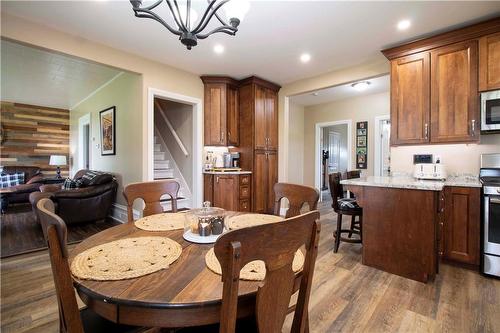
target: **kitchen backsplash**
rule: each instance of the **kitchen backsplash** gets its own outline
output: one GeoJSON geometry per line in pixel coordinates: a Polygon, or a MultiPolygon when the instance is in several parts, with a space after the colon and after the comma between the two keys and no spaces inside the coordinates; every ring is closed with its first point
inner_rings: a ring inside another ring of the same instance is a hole
{"type": "Polygon", "coordinates": [[[481,135],[481,144],[441,144],[431,145],[391,147],[391,171],[403,173],[413,171],[413,154],[433,154],[435,158],[440,157],[441,163],[445,164],[449,176],[462,176],[471,175],[478,176],[480,167],[480,155],[490,153],[500,153],[500,134],[495,134],[491,135],[481,135]]]}

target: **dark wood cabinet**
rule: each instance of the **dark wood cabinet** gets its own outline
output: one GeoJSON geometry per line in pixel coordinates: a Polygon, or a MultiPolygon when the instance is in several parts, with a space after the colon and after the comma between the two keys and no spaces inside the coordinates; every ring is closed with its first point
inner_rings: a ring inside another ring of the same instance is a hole
{"type": "Polygon", "coordinates": [[[479,38],[479,90],[484,91],[500,89],[500,31],[499,33],[492,34],[479,38]]]}
{"type": "Polygon", "coordinates": [[[213,206],[222,208],[231,211],[250,211],[251,203],[251,174],[221,174],[204,174],[204,201],[210,201],[213,206]]]}
{"type": "Polygon", "coordinates": [[[479,141],[480,129],[479,106],[479,91],[496,89],[500,88],[500,18],[493,19],[455,30],[442,33],[425,39],[420,39],[381,51],[391,62],[391,145],[440,143],[467,143],[479,141]]]}
{"type": "Polygon", "coordinates": [[[480,255],[480,188],[458,187],[444,187],[444,218],[442,228],[442,240],[441,245],[443,258],[465,264],[474,265],[479,265],[480,255]]]}
{"type": "Polygon", "coordinates": [[[237,81],[227,77],[209,76],[202,76],[201,78],[205,85],[204,96],[204,145],[209,146],[237,146],[239,143],[239,110],[238,85],[237,81]]]}
{"type": "Polygon", "coordinates": [[[243,169],[253,171],[252,211],[262,213],[272,213],[274,202],[273,188],[278,178],[278,160],[277,156],[278,146],[278,109],[277,105],[279,86],[256,77],[251,77],[240,82],[240,145],[238,150],[241,155],[241,165],[243,169]]]}
{"type": "Polygon", "coordinates": [[[477,46],[477,41],[469,41],[450,45],[431,51],[431,130],[430,137],[432,143],[477,141],[479,137],[478,97],[477,88],[478,65],[477,46]]]}
{"type": "Polygon", "coordinates": [[[400,58],[391,62],[391,144],[395,145],[408,144],[421,144],[429,142],[430,118],[429,108],[430,90],[430,56],[428,52],[424,52],[418,54],[400,58]]]}
{"type": "Polygon", "coordinates": [[[256,187],[254,191],[254,211],[260,213],[272,213],[274,206],[274,184],[276,184],[278,179],[277,170],[277,153],[273,151],[263,151],[255,151],[255,167],[254,172],[255,184],[259,184],[257,189],[256,187]]]}

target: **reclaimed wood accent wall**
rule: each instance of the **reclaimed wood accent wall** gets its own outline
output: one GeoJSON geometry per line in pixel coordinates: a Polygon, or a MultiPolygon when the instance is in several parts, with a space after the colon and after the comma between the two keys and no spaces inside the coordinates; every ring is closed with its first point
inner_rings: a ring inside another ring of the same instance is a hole
{"type": "MultiPolygon", "coordinates": [[[[52,108],[7,102],[2,101],[0,111],[0,123],[2,131],[2,136],[0,164],[4,166],[14,165],[17,166],[37,166],[41,168],[45,176],[51,176],[56,174],[56,166],[49,166],[50,155],[66,155],[68,164],[70,163],[69,156],[69,110],[52,108]]],[[[69,174],[69,165],[65,166],[61,166],[61,175],[67,177],[69,174]]]]}

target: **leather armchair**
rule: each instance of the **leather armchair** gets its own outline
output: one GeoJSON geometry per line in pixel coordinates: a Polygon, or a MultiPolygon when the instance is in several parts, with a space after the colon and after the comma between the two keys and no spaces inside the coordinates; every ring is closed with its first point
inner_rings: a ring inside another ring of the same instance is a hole
{"type": "MultiPolygon", "coordinates": [[[[62,189],[62,185],[44,185],[40,187],[41,192],[35,192],[30,195],[30,201],[36,215],[36,205],[41,198],[50,198],[55,203],[55,213],[61,217],[68,225],[72,224],[88,222],[93,222],[105,219],[111,211],[112,205],[115,200],[118,184],[114,178],[109,181],[86,187],[73,189],[62,189]]],[[[83,174],[81,169],[74,177],[77,178],[83,174]]]]}

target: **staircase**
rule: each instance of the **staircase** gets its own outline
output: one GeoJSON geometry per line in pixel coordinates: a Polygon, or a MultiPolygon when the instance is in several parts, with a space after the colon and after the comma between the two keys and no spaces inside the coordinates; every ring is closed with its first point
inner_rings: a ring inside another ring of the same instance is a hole
{"type": "MultiPolygon", "coordinates": [[[[191,208],[192,197],[191,192],[185,180],[170,153],[158,130],[155,127],[154,146],[154,180],[175,179],[180,185],[177,203],[179,209],[187,208],[191,208]]],[[[161,201],[165,211],[171,210],[170,200],[166,199],[161,201]]]]}

